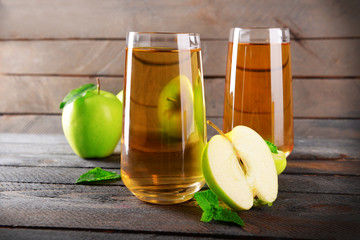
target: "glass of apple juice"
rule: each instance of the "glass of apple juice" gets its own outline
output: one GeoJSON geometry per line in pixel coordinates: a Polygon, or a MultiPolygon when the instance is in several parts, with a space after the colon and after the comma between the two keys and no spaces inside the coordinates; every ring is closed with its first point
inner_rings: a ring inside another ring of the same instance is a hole
{"type": "Polygon", "coordinates": [[[223,131],[227,132],[238,125],[244,125],[250,127],[259,133],[264,139],[273,143],[288,156],[292,151],[294,144],[293,117],[293,102],[290,47],[290,37],[288,28],[233,28],[230,32],[230,37],[228,47],[227,67],[225,81],[225,91],[223,125],[223,131]]]}
{"type": "Polygon", "coordinates": [[[126,59],[124,85],[123,134],[121,140],[121,171],[122,179],[127,188],[138,198],[143,201],[158,204],[174,204],[189,200],[205,183],[201,168],[201,154],[207,140],[205,118],[205,108],[200,39],[199,34],[189,33],[159,33],[129,32],[127,36],[126,59]]]}

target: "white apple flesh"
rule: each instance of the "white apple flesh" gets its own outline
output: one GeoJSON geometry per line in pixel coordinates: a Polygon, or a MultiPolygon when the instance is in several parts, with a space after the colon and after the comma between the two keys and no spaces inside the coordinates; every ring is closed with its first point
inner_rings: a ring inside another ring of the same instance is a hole
{"type": "Polygon", "coordinates": [[[203,173],[207,183],[211,189],[215,192],[222,201],[235,210],[247,210],[251,208],[255,197],[266,203],[270,203],[276,200],[278,189],[278,179],[274,161],[270,150],[261,136],[250,128],[243,126],[238,126],[224,136],[220,135],[214,136],[205,147],[202,158],[202,163],[203,173]]]}

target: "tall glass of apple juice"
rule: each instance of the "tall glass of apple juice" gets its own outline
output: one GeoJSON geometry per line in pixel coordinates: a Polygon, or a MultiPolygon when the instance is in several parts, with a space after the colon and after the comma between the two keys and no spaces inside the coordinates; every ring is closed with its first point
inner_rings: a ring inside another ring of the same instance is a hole
{"type": "Polygon", "coordinates": [[[126,61],[124,83],[123,133],[121,141],[121,169],[122,179],[127,188],[138,198],[143,201],[159,204],[171,204],[183,202],[190,199],[205,184],[201,168],[201,154],[207,140],[205,118],[205,108],[200,40],[199,34],[189,33],[153,33],[129,32],[127,36],[126,61]]]}
{"type": "Polygon", "coordinates": [[[223,131],[228,132],[237,125],[244,125],[252,128],[256,131],[265,139],[272,142],[288,156],[294,147],[293,115],[292,78],[291,71],[290,38],[288,29],[272,28],[234,28],[230,30],[225,86],[224,112],[223,121],[223,131]]]}

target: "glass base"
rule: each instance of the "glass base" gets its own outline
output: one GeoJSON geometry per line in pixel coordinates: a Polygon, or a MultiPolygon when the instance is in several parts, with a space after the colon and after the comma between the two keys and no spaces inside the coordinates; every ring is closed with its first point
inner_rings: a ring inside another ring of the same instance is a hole
{"type": "Polygon", "coordinates": [[[136,197],[142,201],[154,204],[167,205],[181,203],[190,200],[196,192],[200,190],[204,185],[206,181],[202,181],[186,186],[178,187],[170,186],[159,186],[155,188],[153,187],[138,187],[135,189],[129,189],[136,197]]]}

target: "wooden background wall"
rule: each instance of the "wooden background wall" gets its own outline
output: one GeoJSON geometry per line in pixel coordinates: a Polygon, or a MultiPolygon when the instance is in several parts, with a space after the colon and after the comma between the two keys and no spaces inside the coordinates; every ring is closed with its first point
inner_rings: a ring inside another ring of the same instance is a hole
{"type": "Polygon", "coordinates": [[[259,0],[255,1],[235,0],[150,0],[0,0],[0,133],[9,132],[20,133],[62,133],[61,124],[61,112],[58,107],[64,96],[72,89],[89,82],[94,82],[96,76],[101,76],[103,89],[116,93],[122,88],[124,68],[124,54],[126,31],[164,31],[199,32],[201,36],[205,81],[207,112],[207,117],[222,125],[224,79],[229,28],[237,26],[289,27],[291,31],[291,43],[294,92],[295,137],[360,138],[360,1],[356,0],[337,1],[333,0],[259,0]]]}

